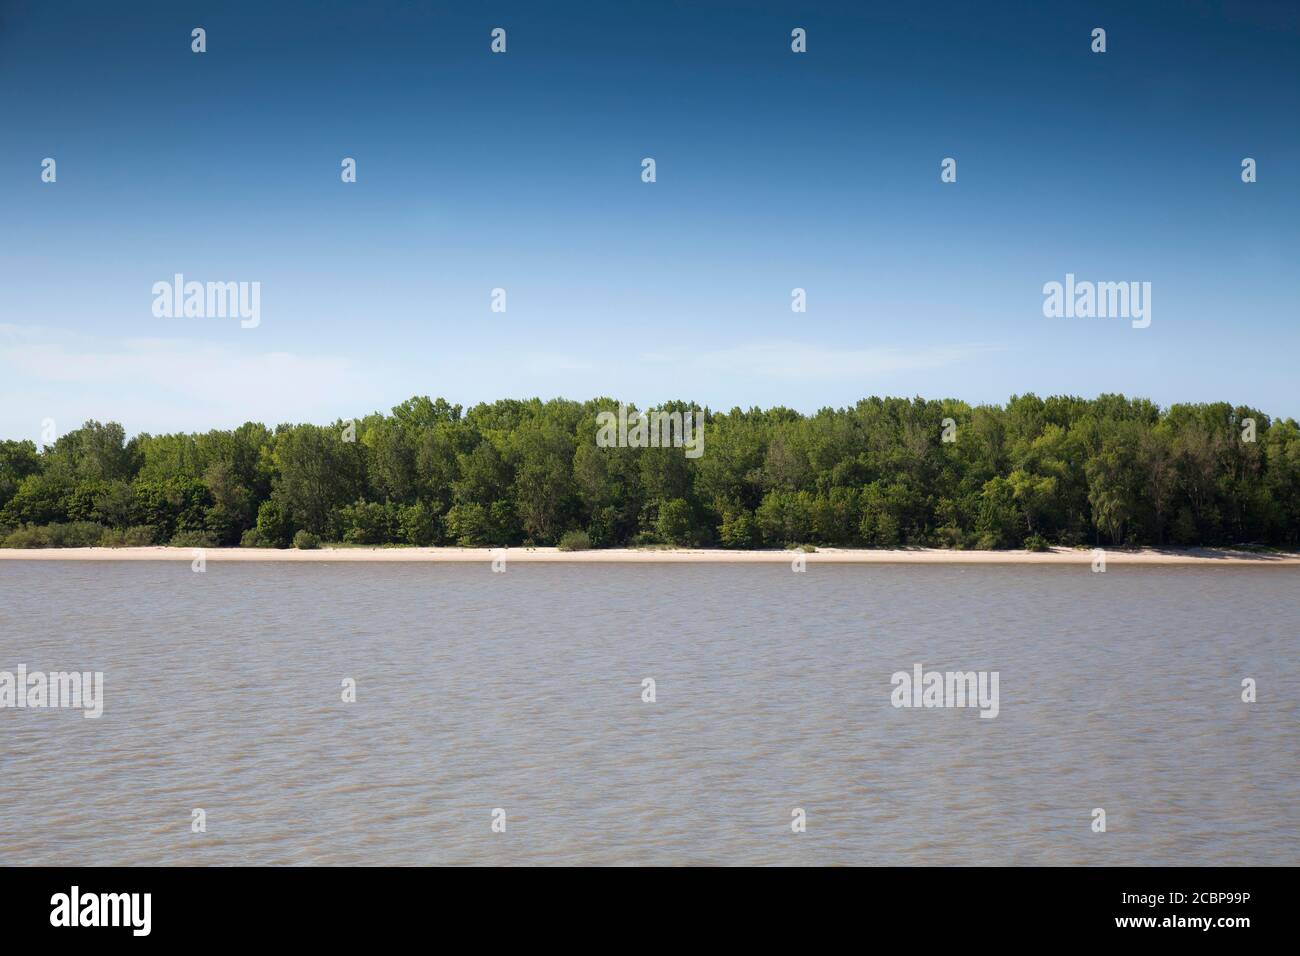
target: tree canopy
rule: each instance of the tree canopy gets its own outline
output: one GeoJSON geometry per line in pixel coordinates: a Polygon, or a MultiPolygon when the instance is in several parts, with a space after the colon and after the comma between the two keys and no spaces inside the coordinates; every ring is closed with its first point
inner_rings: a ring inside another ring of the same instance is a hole
{"type": "MultiPolygon", "coordinates": [[[[616,400],[503,400],[470,408],[417,396],[383,413],[324,426],[247,423],[231,431],[127,437],[121,424],[90,421],[39,451],[31,441],[0,441],[0,538],[6,546],[151,544],[288,546],[295,538],[364,544],[553,545],[568,533],[596,548],[657,543],[735,548],[811,546],[1009,548],[1060,545],[1297,545],[1300,541],[1300,427],[1252,409],[1221,403],[1159,407],[1149,401],[1114,395],[1039,398],[1031,394],[976,408],[955,400],[867,398],[853,406],[805,415],[786,408],[704,411],[704,454],[689,459],[680,448],[597,447],[597,413],[618,408],[616,400]]],[[[695,406],[673,401],[662,409],[684,411],[695,406]]]]}

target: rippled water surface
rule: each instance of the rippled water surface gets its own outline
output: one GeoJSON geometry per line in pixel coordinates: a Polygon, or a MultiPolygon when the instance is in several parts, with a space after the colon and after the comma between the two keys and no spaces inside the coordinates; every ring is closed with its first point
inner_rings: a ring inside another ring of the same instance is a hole
{"type": "Polygon", "coordinates": [[[484,565],[213,563],[200,575],[185,562],[0,562],[0,669],[104,671],[106,706],[98,721],[68,710],[0,710],[0,863],[97,864],[697,864],[1300,864],[1300,767],[1296,700],[1300,596],[1296,569],[1115,568],[870,566],[692,565],[513,564],[501,575],[484,565]],[[1000,716],[981,720],[975,710],[894,709],[889,677],[919,662],[930,669],[999,671],[1000,716]],[[1258,680],[1258,703],[1240,701],[1242,677],[1258,680]],[[1108,833],[1090,832],[1092,808],[1106,808],[1108,833]],[[807,833],[790,832],[793,807],[807,810],[807,833]],[[191,810],[206,810],[207,833],[191,833],[191,810]],[[356,679],[358,701],[342,703],[341,681],[356,679]],[[657,702],[642,703],[642,678],[656,680],[657,702]],[[495,807],[507,811],[505,834],[490,830],[495,807]]]}

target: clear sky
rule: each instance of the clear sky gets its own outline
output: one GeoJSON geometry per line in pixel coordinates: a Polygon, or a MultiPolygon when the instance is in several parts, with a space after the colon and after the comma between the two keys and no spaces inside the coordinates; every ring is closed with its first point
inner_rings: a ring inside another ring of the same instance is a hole
{"type": "Polygon", "coordinates": [[[122,421],[129,433],[352,417],[424,393],[465,404],[505,397],[617,397],[642,405],[678,398],[718,407],[782,404],[808,411],[878,393],[1001,402],[1014,392],[1145,395],[1159,402],[1226,400],[1300,418],[1300,5],[1291,2],[1025,3],[401,2],[39,3],[0,3],[0,437],[37,439],[45,417],[64,432],[88,418],[122,421]],[[260,326],[244,330],[234,318],[155,318],[151,287],[178,272],[193,280],[261,282],[260,326]],[[1072,272],[1081,280],[1152,282],[1150,328],[1119,319],[1044,318],[1042,286],[1072,272]],[[792,28],[807,29],[807,54],[790,52],[792,28]],[[507,53],[489,51],[492,28],[507,29],[507,53]],[[357,159],[358,182],[340,182],[342,158],[357,159]],[[191,53],[192,28],[207,29],[207,53],[191,53]],[[957,159],[957,183],[939,181],[943,158],[957,159]],[[792,288],[807,289],[808,312],[791,312],[792,288]],[[1092,28],[1107,29],[1107,52],[1090,51],[1092,28]],[[1257,160],[1258,182],[1241,182],[1242,158],[1257,160]],[[642,158],[657,160],[657,183],[641,182],[642,158]],[[43,158],[57,160],[57,182],[41,182],[43,158]],[[495,287],[507,290],[507,312],[489,310],[495,287]]]}

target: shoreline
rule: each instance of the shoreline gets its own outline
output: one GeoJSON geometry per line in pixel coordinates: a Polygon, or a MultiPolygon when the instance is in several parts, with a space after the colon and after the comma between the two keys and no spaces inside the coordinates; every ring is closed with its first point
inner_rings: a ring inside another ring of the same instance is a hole
{"type": "MultiPolygon", "coordinates": [[[[808,564],[1049,565],[1092,565],[1093,549],[1054,548],[1039,553],[1021,550],[989,551],[934,549],[845,549],[736,551],[705,549],[600,549],[562,552],[554,548],[358,547],[304,550],[263,548],[204,548],[205,562],[361,562],[488,563],[503,555],[508,563],[736,563],[789,564],[801,554],[808,564]]],[[[1277,567],[1300,566],[1300,552],[1256,552],[1216,548],[1148,549],[1130,550],[1104,549],[1107,565],[1277,567]]],[[[199,549],[155,546],[130,548],[80,548],[0,549],[0,560],[145,561],[192,561],[199,549]]]]}

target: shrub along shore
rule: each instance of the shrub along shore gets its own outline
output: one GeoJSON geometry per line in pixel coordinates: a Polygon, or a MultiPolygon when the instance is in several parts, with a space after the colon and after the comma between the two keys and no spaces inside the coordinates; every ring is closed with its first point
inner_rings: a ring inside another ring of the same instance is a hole
{"type": "MultiPolygon", "coordinates": [[[[1224,403],[1159,407],[1147,400],[1106,394],[1094,399],[1024,396],[977,408],[955,400],[875,398],[809,415],[783,408],[704,412],[702,454],[692,459],[679,448],[598,447],[597,415],[620,407],[615,400],[504,400],[463,409],[442,399],[412,398],[391,411],[325,426],[249,424],[205,433],[127,436],[121,424],[90,421],[39,451],[31,441],[0,441],[0,546],[7,548],[177,547],[316,548],[326,544],[486,547],[557,546],[564,551],[661,546],[747,550],[782,547],[1001,549],[1045,550],[1050,547],[1226,547],[1244,544],[1293,549],[1300,543],[1300,429],[1295,421],[1224,403]]],[[[697,406],[674,401],[657,408],[686,413],[697,406]]]]}

